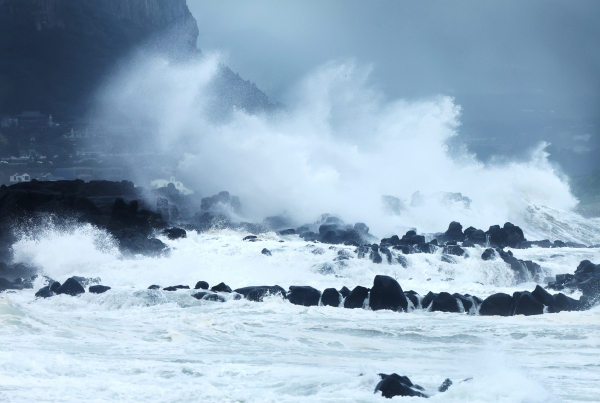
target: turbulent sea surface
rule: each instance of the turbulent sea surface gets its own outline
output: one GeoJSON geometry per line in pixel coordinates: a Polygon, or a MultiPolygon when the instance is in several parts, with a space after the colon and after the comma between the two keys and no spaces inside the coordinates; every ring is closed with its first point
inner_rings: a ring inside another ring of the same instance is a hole
{"type": "MultiPolygon", "coordinates": [[[[309,285],[319,289],[361,285],[370,287],[376,273],[394,276],[405,290],[469,293],[483,298],[494,293],[534,289],[535,283],[514,285],[511,269],[500,259],[483,262],[479,248],[469,248],[470,257],[454,265],[441,261],[441,253],[407,255],[409,266],[378,264],[354,256],[342,264],[333,261],[340,249],[355,250],[351,247],[309,243],[295,236],[281,237],[273,233],[260,236],[261,242],[242,242],[243,234],[227,230],[202,234],[189,231],[187,239],[163,240],[173,249],[169,257],[123,259],[107,235],[88,225],[64,231],[50,229],[36,239],[25,238],[14,246],[15,260],[39,266],[44,274],[62,282],[69,276],[99,277],[113,289],[101,295],[87,293],[76,298],[65,295],[36,300],[33,293],[44,284],[39,278],[34,289],[0,294],[0,400],[10,402],[150,401],[171,402],[207,401],[214,402],[382,402],[384,398],[373,392],[379,373],[399,373],[426,388],[433,402],[597,402],[600,395],[600,306],[584,312],[566,312],[536,316],[486,317],[418,310],[408,313],[325,307],[300,307],[275,297],[262,303],[231,299],[223,304],[192,299],[193,290],[164,291],[146,289],[151,283],[164,286],[208,281],[211,286],[222,281],[234,288],[253,285],[309,285]],[[455,383],[446,393],[437,393],[437,387],[448,377],[455,383]],[[260,254],[265,247],[271,250],[272,257],[260,254]]],[[[537,261],[549,276],[573,271],[582,259],[600,262],[600,249],[533,249],[513,251],[517,258],[537,261]]]]}

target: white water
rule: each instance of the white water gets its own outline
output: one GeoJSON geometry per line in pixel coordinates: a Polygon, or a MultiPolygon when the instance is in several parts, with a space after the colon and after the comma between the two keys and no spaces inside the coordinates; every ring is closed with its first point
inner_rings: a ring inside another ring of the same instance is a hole
{"type": "MultiPolygon", "coordinates": [[[[527,317],[485,317],[417,311],[405,314],[324,307],[299,307],[278,299],[258,303],[229,300],[224,303],[201,302],[191,297],[193,290],[170,292],[146,290],[151,283],[165,286],[208,281],[212,286],[222,281],[234,288],[252,285],[309,285],[317,288],[370,286],[376,273],[394,276],[405,290],[470,293],[483,298],[493,293],[535,288],[535,282],[515,286],[511,270],[500,260],[482,262],[480,249],[470,249],[470,257],[452,265],[441,261],[441,254],[408,256],[409,266],[373,264],[353,257],[343,267],[332,261],[341,247],[302,242],[295,235],[280,243],[277,234],[266,234],[256,243],[242,242],[243,234],[227,231],[188,235],[187,239],[165,242],[173,249],[170,257],[124,260],[108,235],[88,225],[59,230],[50,225],[14,245],[15,261],[39,266],[41,273],[62,282],[71,276],[98,277],[113,289],[103,295],[60,296],[36,301],[33,292],[43,285],[41,278],[34,289],[0,295],[0,400],[12,402],[148,401],[167,402],[207,401],[212,402],[382,402],[382,396],[372,394],[380,372],[406,375],[433,394],[432,401],[529,403],[599,401],[600,392],[600,309],[527,317]],[[436,389],[446,377],[456,382],[447,393],[436,394],[436,389]],[[265,247],[273,251],[270,258],[259,253],[265,247]]],[[[418,101],[388,100],[368,83],[368,71],[351,63],[331,64],[315,71],[290,94],[287,111],[276,116],[252,116],[237,110],[229,122],[216,124],[206,113],[206,90],[220,61],[216,56],[188,64],[173,64],[163,59],[141,57],[112,79],[103,94],[98,118],[115,123],[123,114],[157,130],[144,138],[145,146],[156,152],[171,154],[179,161],[177,176],[204,196],[227,190],[241,198],[246,220],[284,213],[300,224],[313,221],[321,213],[339,214],[347,222],[365,221],[379,238],[415,227],[421,232],[443,231],[452,219],[481,228],[510,221],[523,227],[528,238],[600,243],[600,220],[586,220],[569,212],[576,202],[559,170],[549,163],[543,144],[531,152],[531,161],[482,165],[467,150],[449,153],[448,142],[458,131],[460,108],[447,96],[418,101]],[[397,196],[404,205],[399,215],[390,215],[381,205],[381,195],[397,196]],[[471,207],[449,201],[439,192],[460,192],[472,200],[471,207]],[[421,192],[419,203],[410,203],[415,191],[421,192]]],[[[600,262],[599,249],[514,250],[518,258],[535,260],[550,275],[574,271],[581,259],[600,262]]]]}
{"type": "MultiPolygon", "coordinates": [[[[406,291],[412,289],[424,295],[428,290],[468,293],[484,297],[495,292],[534,288],[534,283],[513,286],[511,271],[501,260],[485,262],[479,258],[480,250],[470,249],[471,257],[453,265],[440,261],[440,255],[408,255],[409,267],[374,264],[364,259],[351,258],[346,267],[333,266],[338,276],[320,274],[317,268],[332,261],[340,248],[353,248],[307,243],[294,236],[281,238],[274,234],[263,235],[258,243],[242,242],[243,234],[227,231],[204,234],[189,233],[187,239],[166,242],[173,250],[170,257],[124,260],[108,247],[104,233],[85,226],[70,231],[46,230],[45,236],[20,241],[15,247],[16,260],[38,264],[45,274],[62,282],[71,275],[98,277],[113,289],[102,295],[85,294],[79,297],[60,296],[36,301],[33,290],[2,294],[0,301],[0,400],[13,402],[138,401],[181,402],[200,400],[215,402],[346,401],[375,402],[384,399],[373,393],[379,371],[404,374],[433,393],[446,377],[456,382],[446,393],[433,396],[433,402],[573,402],[596,401],[599,394],[600,310],[508,318],[474,316],[416,311],[407,314],[325,307],[298,307],[277,298],[263,303],[230,300],[225,303],[200,302],[191,297],[193,290],[170,292],[145,290],[151,283],[164,286],[208,281],[212,285],[222,281],[234,288],[250,285],[310,285],[316,288],[370,286],[376,273],[395,276],[406,291]],[[270,258],[259,253],[265,247],[273,252],[270,258]],[[322,247],[323,255],[310,252],[322,247]],[[472,376],[472,382],[456,383],[472,376]]],[[[550,274],[572,272],[581,259],[600,261],[599,249],[535,249],[513,251],[518,258],[535,260],[550,274]]]]}

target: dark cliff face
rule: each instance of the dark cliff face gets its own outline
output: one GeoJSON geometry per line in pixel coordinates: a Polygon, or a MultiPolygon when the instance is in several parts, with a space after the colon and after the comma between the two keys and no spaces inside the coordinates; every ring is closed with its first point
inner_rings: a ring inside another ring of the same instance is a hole
{"type": "MultiPolygon", "coordinates": [[[[197,57],[201,53],[196,47],[198,27],[184,0],[0,0],[0,113],[17,114],[24,110],[39,110],[59,118],[65,118],[84,115],[89,107],[95,90],[122,59],[138,46],[150,42],[177,57],[197,57]],[[160,42],[151,40],[160,37],[160,42]]],[[[231,86],[237,92],[252,92],[252,85],[238,78],[231,86]]],[[[268,104],[267,100],[259,97],[250,104],[268,104]]],[[[265,95],[256,90],[255,94],[265,95]]]]}

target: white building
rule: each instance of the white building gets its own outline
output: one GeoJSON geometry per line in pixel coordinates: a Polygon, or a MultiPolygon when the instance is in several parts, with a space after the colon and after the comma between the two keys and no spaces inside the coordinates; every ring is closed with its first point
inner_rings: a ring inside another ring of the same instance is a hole
{"type": "Polygon", "coordinates": [[[176,181],[174,176],[170,176],[170,180],[160,179],[156,179],[151,182],[151,189],[156,189],[166,187],[171,183],[173,184],[178,191],[185,195],[189,195],[194,193],[192,190],[188,189],[184,186],[182,182],[176,181]]]}
{"type": "Polygon", "coordinates": [[[10,182],[12,183],[29,182],[31,181],[31,177],[30,175],[26,173],[22,174],[15,173],[15,174],[10,176],[10,182]]]}

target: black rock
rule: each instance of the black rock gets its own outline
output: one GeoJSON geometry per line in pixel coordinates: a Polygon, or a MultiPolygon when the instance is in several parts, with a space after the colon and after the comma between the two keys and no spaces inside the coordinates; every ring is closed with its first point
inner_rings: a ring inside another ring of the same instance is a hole
{"type": "Polygon", "coordinates": [[[286,295],[285,289],[277,285],[275,286],[252,286],[240,288],[234,291],[242,295],[247,299],[251,301],[258,302],[263,302],[265,297],[274,296],[279,296],[285,299],[286,295]]]}
{"type": "Polygon", "coordinates": [[[376,245],[372,245],[369,257],[372,262],[378,264],[382,263],[383,260],[380,254],[379,253],[379,247],[376,245]]]}
{"type": "Polygon", "coordinates": [[[48,298],[54,296],[55,294],[47,285],[36,292],[35,295],[36,298],[48,298]]]}
{"type": "Polygon", "coordinates": [[[49,287],[50,291],[56,293],[56,290],[62,285],[59,282],[55,281],[49,287]]]}
{"type": "MultiPolygon", "coordinates": [[[[468,227],[464,232],[465,238],[465,242],[469,241],[473,244],[484,246],[485,245],[487,241],[487,237],[484,231],[479,229],[476,229],[472,227],[468,227]]],[[[463,246],[465,246],[464,244],[463,242],[463,246]]]]}
{"type": "Polygon", "coordinates": [[[559,293],[553,296],[554,300],[554,304],[548,308],[548,312],[553,313],[557,313],[563,311],[575,311],[580,310],[581,306],[580,301],[574,299],[569,297],[562,293],[559,293]]]}
{"type": "Polygon", "coordinates": [[[480,315],[487,316],[510,316],[512,312],[513,300],[511,296],[507,294],[503,293],[496,293],[486,298],[482,303],[479,311],[480,315]]]}
{"type": "Polygon", "coordinates": [[[418,308],[419,308],[419,294],[414,291],[411,290],[409,291],[404,292],[405,297],[411,302],[415,309],[418,308]]]}
{"type": "Polygon", "coordinates": [[[513,299],[515,308],[514,315],[523,315],[527,316],[543,314],[544,305],[533,296],[531,292],[526,291],[524,292],[517,292],[513,294],[513,299]]]}
{"type": "Polygon", "coordinates": [[[440,292],[433,300],[431,304],[431,311],[450,312],[455,313],[459,313],[460,311],[458,304],[456,300],[453,296],[446,292],[440,292]]]}
{"type": "Polygon", "coordinates": [[[391,399],[393,397],[397,396],[424,397],[428,397],[428,396],[418,391],[411,388],[413,385],[409,378],[404,376],[400,376],[394,373],[390,375],[380,374],[382,380],[376,385],[374,393],[381,391],[383,397],[391,399]]]}
{"type": "Polygon", "coordinates": [[[445,246],[444,249],[443,253],[456,256],[464,256],[465,254],[465,250],[459,246],[445,246]]]}
{"type": "Polygon", "coordinates": [[[80,283],[72,278],[68,278],[56,291],[56,294],[65,294],[69,295],[74,296],[85,293],[85,290],[80,283]]]}
{"type": "Polygon", "coordinates": [[[360,286],[356,286],[351,292],[349,296],[345,299],[344,303],[344,307],[351,309],[359,308],[363,308],[365,300],[367,299],[369,291],[367,288],[360,286]]]}
{"type": "Polygon", "coordinates": [[[98,285],[93,285],[88,288],[88,291],[91,293],[97,294],[101,294],[111,289],[112,288],[108,286],[98,285]]]}
{"type": "Polygon", "coordinates": [[[343,298],[345,298],[349,296],[351,292],[346,286],[343,286],[339,291],[343,298]]]}
{"type": "Polygon", "coordinates": [[[290,286],[287,294],[287,298],[291,303],[296,305],[311,306],[318,306],[321,295],[320,291],[312,287],[308,286],[290,286]]]}
{"type": "Polygon", "coordinates": [[[216,292],[224,292],[231,293],[232,291],[232,290],[229,286],[222,282],[217,285],[212,287],[211,290],[211,291],[216,292]]]}
{"type": "Polygon", "coordinates": [[[166,229],[162,233],[166,234],[169,239],[173,240],[187,237],[187,233],[184,229],[173,227],[174,228],[166,229]]]}
{"type": "Polygon", "coordinates": [[[147,288],[150,290],[154,290],[162,288],[158,285],[152,285],[147,288]]]}
{"type": "Polygon", "coordinates": [[[429,292],[423,299],[421,302],[423,309],[427,309],[431,303],[437,296],[438,294],[431,292],[429,292]]]}
{"type": "Polygon", "coordinates": [[[191,296],[199,300],[209,301],[216,302],[224,302],[226,301],[224,297],[214,293],[208,292],[199,292],[191,296]]]}
{"type": "Polygon", "coordinates": [[[488,248],[482,253],[481,257],[483,261],[493,260],[495,257],[495,253],[494,249],[490,248],[488,248]]]}
{"type": "Polygon", "coordinates": [[[271,251],[266,248],[263,248],[261,252],[264,255],[268,256],[272,256],[272,255],[271,251]]]}
{"type": "Polygon", "coordinates": [[[287,229],[279,231],[279,234],[283,236],[291,235],[295,235],[296,234],[296,230],[294,229],[287,229]]]}
{"type": "Polygon", "coordinates": [[[341,296],[339,292],[334,288],[328,288],[323,291],[323,293],[321,297],[321,301],[324,306],[328,306],[339,307],[340,305],[341,300],[341,296]]]}
{"type": "Polygon", "coordinates": [[[451,385],[453,384],[451,380],[447,378],[438,388],[438,391],[441,393],[446,392],[451,385]]]}
{"type": "Polygon", "coordinates": [[[451,222],[448,229],[445,233],[445,237],[450,240],[462,242],[464,239],[464,235],[462,230],[462,226],[460,223],[456,222],[452,221],[454,222],[451,222]]]}
{"type": "Polygon", "coordinates": [[[257,239],[257,236],[253,235],[249,235],[245,237],[244,236],[243,241],[245,241],[257,239]]]}
{"type": "Polygon", "coordinates": [[[209,288],[209,284],[205,281],[198,281],[195,286],[194,289],[199,289],[208,290],[209,288]]]}
{"type": "Polygon", "coordinates": [[[372,289],[371,287],[369,305],[373,311],[386,309],[396,311],[402,310],[406,312],[408,304],[406,297],[399,283],[392,277],[381,275],[377,275],[374,280],[372,289]]]}
{"type": "Polygon", "coordinates": [[[170,286],[162,289],[164,290],[162,291],[176,291],[179,289],[189,289],[190,287],[186,285],[178,285],[174,286],[170,286]]]}
{"type": "Polygon", "coordinates": [[[541,286],[537,285],[533,292],[531,294],[539,301],[546,306],[550,307],[555,305],[556,301],[555,297],[543,288],[541,286]]]}
{"type": "Polygon", "coordinates": [[[455,293],[451,295],[453,296],[453,297],[461,302],[465,311],[465,314],[469,312],[473,305],[473,304],[472,300],[468,298],[468,297],[458,293],[455,293]]]}

